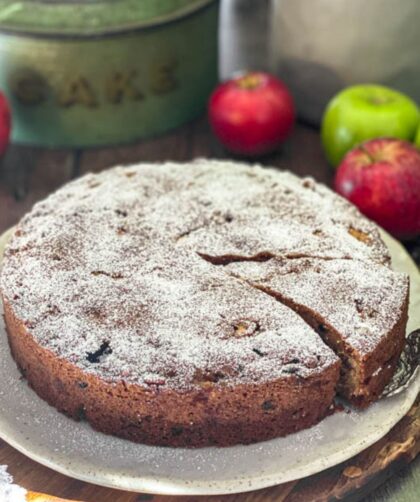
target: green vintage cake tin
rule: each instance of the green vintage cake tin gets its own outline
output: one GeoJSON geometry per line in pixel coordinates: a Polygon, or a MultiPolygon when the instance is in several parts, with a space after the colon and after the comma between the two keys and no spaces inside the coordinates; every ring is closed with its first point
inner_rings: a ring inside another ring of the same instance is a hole
{"type": "Polygon", "coordinates": [[[157,134],[186,122],[203,111],[209,94],[217,81],[217,37],[219,4],[217,0],[75,0],[60,1],[48,0],[16,1],[0,0],[0,87],[11,103],[13,114],[12,140],[18,143],[57,147],[85,147],[126,142],[157,134]]]}

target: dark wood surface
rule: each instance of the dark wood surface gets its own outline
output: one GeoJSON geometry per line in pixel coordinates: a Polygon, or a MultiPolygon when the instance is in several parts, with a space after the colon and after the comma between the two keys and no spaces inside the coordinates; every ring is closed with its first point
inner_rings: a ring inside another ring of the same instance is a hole
{"type": "MultiPolygon", "coordinates": [[[[133,145],[80,152],[61,151],[24,147],[11,147],[0,165],[0,233],[12,226],[35,202],[71,179],[89,171],[98,171],[113,165],[133,162],[174,160],[185,161],[198,157],[229,158],[228,154],[221,148],[210,132],[206,119],[203,117],[162,137],[140,142],[133,145]]],[[[58,496],[91,502],[132,502],[152,499],[149,495],[125,493],[102,488],[65,477],[35,463],[0,440],[0,464],[7,464],[16,481],[27,489],[45,492],[58,496]]],[[[331,186],[334,173],[325,160],[320,146],[318,130],[298,124],[289,141],[278,152],[259,160],[263,164],[289,169],[301,176],[309,175],[331,186]]],[[[420,465],[416,463],[402,469],[401,473],[366,499],[372,502],[386,501],[407,502],[417,501],[420,490],[420,465]]],[[[243,501],[274,501],[299,500],[303,502],[312,502],[314,493],[306,487],[290,485],[262,491],[231,497],[217,497],[210,500],[243,501]],[[286,499],[288,491],[296,496],[297,489],[301,490],[300,498],[286,499]]],[[[387,469],[364,489],[363,496],[370,489],[413,459],[418,451],[419,418],[417,414],[410,426],[410,433],[414,440],[400,439],[404,449],[398,462],[387,464],[387,469]]],[[[329,483],[337,489],[349,488],[348,484],[343,485],[336,473],[323,479],[322,483],[329,483]]],[[[411,254],[419,256],[420,245],[420,241],[409,245],[411,254]]],[[[154,502],[172,502],[176,498],[154,497],[154,502]]],[[[362,477],[352,484],[362,485],[366,477],[362,477]]],[[[373,457],[369,453],[368,463],[372,469],[373,457]]],[[[193,502],[197,497],[183,499],[193,502]]],[[[367,463],[362,464],[364,471],[368,468],[367,463]]],[[[405,429],[397,434],[408,433],[405,429]]],[[[390,443],[397,444],[394,437],[390,443]]],[[[345,492],[340,492],[341,499],[345,492]]]]}

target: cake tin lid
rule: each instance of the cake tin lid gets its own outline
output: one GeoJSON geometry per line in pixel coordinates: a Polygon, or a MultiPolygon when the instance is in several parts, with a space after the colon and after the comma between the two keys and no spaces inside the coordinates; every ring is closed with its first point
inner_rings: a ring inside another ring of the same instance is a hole
{"type": "Polygon", "coordinates": [[[18,1],[0,0],[0,31],[22,34],[45,36],[97,36],[128,31],[160,25],[186,16],[218,0],[22,0],[18,1]]]}

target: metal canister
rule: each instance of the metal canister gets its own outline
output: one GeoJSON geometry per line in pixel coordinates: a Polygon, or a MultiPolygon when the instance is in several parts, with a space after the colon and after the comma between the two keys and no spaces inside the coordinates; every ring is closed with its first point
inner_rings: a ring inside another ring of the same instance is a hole
{"type": "Polygon", "coordinates": [[[12,140],[18,143],[48,146],[79,147],[121,143],[157,134],[190,120],[204,109],[207,98],[217,81],[217,37],[219,2],[215,0],[112,0],[63,1],[45,0],[21,1],[0,0],[0,87],[9,99],[13,113],[12,140]]]}

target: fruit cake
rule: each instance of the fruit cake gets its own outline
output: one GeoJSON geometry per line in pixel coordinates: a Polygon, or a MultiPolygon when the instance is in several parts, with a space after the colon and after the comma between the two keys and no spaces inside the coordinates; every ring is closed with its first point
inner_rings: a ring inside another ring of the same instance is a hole
{"type": "Polygon", "coordinates": [[[310,178],[301,179],[288,172],[224,161],[199,160],[186,164],[140,164],[87,175],[68,184],[38,204],[20,221],[6,249],[1,276],[1,288],[8,337],[13,357],[32,388],[51,405],[75,419],[85,419],[99,431],[147,444],[191,447],[250,443],[284,435],[312,426],[328,414],[338,393],[360,408],[376,400],[391,377],[404,344],[408,302],[408,277],[391,269],[389,254],[375,226],[343,199],[310,178]]]}

